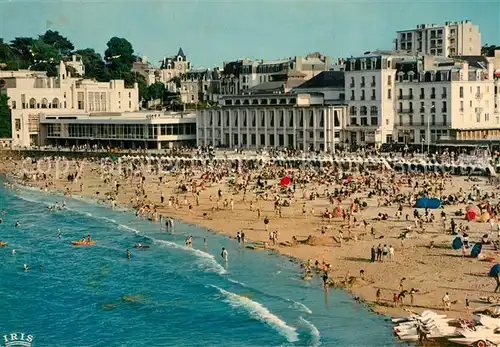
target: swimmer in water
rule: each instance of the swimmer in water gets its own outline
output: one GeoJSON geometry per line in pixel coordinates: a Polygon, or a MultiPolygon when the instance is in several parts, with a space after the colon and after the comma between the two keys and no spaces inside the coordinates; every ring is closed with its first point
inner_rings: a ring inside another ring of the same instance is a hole
{"type": "Polygon", "coordinates": [[[28,268],[27,264],[24,264],[24,268],[23,266],[24,271],[28,271],[29,268],[28,268]]]}
{"type": "Polygon", "coordinates": [[[19,227],[20,226],[20,222],[18,220],[17,222],[16,220],[15,227],[19,227]]]}
{"type": "Polygon", "coordinates": [[[43,265],[41,263],[40,265],[40,271],[44,270],[43,269],[43,265]]]}
{"type": "Polygon", "coordinates": [[[58,239],[61,239],[61,236],[62,234],[60,229],[58,229],[58,239]]]}
{"type": "Polygon", "coordinates": [[[204,247],[207,247],[207,241],[205,237],[203,240],[203,243],[204,247]]]}
{"type": "Polygon", "coordinates": [[[131,253],[128,248],[126,251],[127,258],[130,259],[131,259],[131,253]]]}
{"type": "Polygon", "coordinates": [[[14,248],[12,251],[13,256],[14,255],[16,254],[16,250],[14,248]]]}

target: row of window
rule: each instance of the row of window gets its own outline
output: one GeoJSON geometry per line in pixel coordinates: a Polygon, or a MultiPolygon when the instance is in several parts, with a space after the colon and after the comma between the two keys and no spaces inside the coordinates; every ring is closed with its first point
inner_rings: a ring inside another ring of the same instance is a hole
{"type": "MultiPolygon", "coordinates": [[[[183,124],[154,125],[126,124],[68,124],[68,137],[83,138],[108,138],[145,139],[157,139],[159,135],[196,135],[196,127],[195,123],[185,123],[183,124]]],[[[61,124],[47,124],[47,133],[49,137],[61,137],[61,124]]]]}
{"type": "MultiPolygon", "coordinates": [[[[401,126],[414,126],[419,125],[414,122],[414,121],[414,116],[411,114],[406,116],[408,120],[409,121],[405,122],[405,116],[403,115],[399,115],[398,118],[398,125],[401,126]]],[[[446,114],[442,115],[441,116],[441,122],[436,122],[436,115],[431,113],[430,118],[430,125],[432,126],[436,126],[438,125],[443,126],[447,126],[449,125],[447,116],[446,114]]],[[[427,125],[426,119],[426,115],[420,115],[420,126],[424,126],[427,125]]],[[[429,121],[429,117],[427,117],[427,121],[429,121]]]]}
{"type": "Polygon", "coordinates": [[[284,98],[276,99],[278,98],[273,98],[271,99],[251,99],[253,100],[247,99],[242,99],[244,100],[237,99],[233,101],[232,99],[226,99],[224,103],[226,106],[237,105],[235,106],[242,105],[270,105],[285,104],[294,105],[296,102],[296,98],[284,98]]]}
{"type": "MultiPolygon", "coordinates": [[[[266,118],[266,111],[260,111],[259,123],[261,127],[276,127],[274,126],[284,127],[286,122],[290,128],[295,126],[294,111],[290,110],[288,113],[287,122],[285,120],[285,116],[284,111],[279,111],[275,121],[275,114],[273,110],[269,111],[266,118]]],[[[240,114],[235,111],[232,118],[233,127],[238,127],[240,124],[243,128],[248,126],[255,127],[257,126],[257,115],[256,111],[252,111],[249,123],[246,110],[240,114]]],[[[214,118],[211,112],[207,115],[208,121],[207,123],[209,127],[215,126],[220,127],[222,126],[227,127],[231,127],[231,121],[229,111],[225,111],[224,123],[222,122],[223,118],[220,112],[216,115],[216,122],[214,122],[214,118]]],[[[321,110],[319,115],[314,116],[314,111],[309,111],[309,117],[307,125],[309,127],[319,126],[324,128],[325,116],[324,110],[321,110]]],[[[304,127],[304,111],[300,109],[298,117],[298,127],[304,127]]],[[[337,111],[334,111],[334,126],[340,126],[340,119],[337,111]]]]}
{"type": "MultiPolygon", "coordinates": [[[[37,109],[41,108],[46,109],[56,109],[61,107],[61,104],[58,98],[54,98],[50,103],[46,98],[42,98],[40,102],[37,102],[35,98],[30,98],[28,103],[22,103],[21,107],[24,109],[28,108],[33,109],[37,109]]],[[[14,99],[11,104],[11,109],[16,109],[17,107],[17,103],[14,99]]],[[[66,101],[64,101],[64,108],[66,108],[66,101]]]]}

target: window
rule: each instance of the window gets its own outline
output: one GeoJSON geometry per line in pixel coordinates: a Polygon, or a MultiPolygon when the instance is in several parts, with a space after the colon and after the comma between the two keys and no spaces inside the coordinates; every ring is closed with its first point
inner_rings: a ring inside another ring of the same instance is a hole
{"type": "Polygon", "coordinates": [[[266,123],[265,125],[265,112],[263,111],[261,111],[261,127],[265,127],[266,123]]]}
{"type": "Polygon", "coordinates": [[[12,101],[12,109],[16,109],[16,101],[12,101]]]}
{"type": "Polygon", "coordinates": [[[15,129],[16,131],[20,131],[21,129],[21,120],[19,119],[15,119],[15,129]]]}
{"type": "Polygon", "coordinates": [[[314,127],[314,115],[313,111],[310,111],[309,123],[309,127],[314,127]]]}
{"type": "Polygon", "coordinates": [[[351,90],[351,100],[355,100],[355,91],[353,90],[351,90]]]}
{"type": "Polygon", "coordinates": [[[431,116],[431,125],[434,126],[436,125],[436,116],[437,115],[433,114],[431,116]]]}
{"type": "Polygon", "coordinates": [[[388,99],[392,99],[392,90],[390,89],[388,89],[388,99]]]}
{"type": "Polygon", "coordinates": [[[33,98],[32,97],[29,101],[29,108],[33,108],[32,109],[36,107],[36,100],[33,98]]]}
{"type": "Polygon", "coordinates": [[[458,110],[463,111],[464,109],[464,103],[462,99],[460,102],[460,109],[458,110]]]}
{"type": "Polygon", "coordinates": [[[55,97],[52,101],[52,108],[59,108],[59,100],[56,98],[55,97]]]}
{"type": "Polygon", "coordinates": [[[447,115],[444,114],[442,117],[443,117],[443,126],[446,126],[447,124],[447,115]]]}
{"type": "Polygon", "coordinates": [[[420,122],[422,126],[425,125],[425,117],[426,116],[422,115],[420,117],[420,122]]]}
{"type": "Polygon", "coordinates": [[[464,89],[465,88],[461,87],[460,86],[459,93],[460,98],[463,98],[464,96],[464,89]]]}
{"type": "Polygon", "coordinates": [[[271,111],[269,112],[270,116],[270,126],[273,127],[274,127],[274,111],[271,111]]]}
{"type": "Polygon", "coordinates": [[[389,74],[387,81],[388,86],[391,86],[392,84],[392,80],[390,75],[389,74]]]}
{"type": "Polygon", "coordinates": [[[294,127],[294,116],[293,111],[289,111],[289,127],[294,127]]]}

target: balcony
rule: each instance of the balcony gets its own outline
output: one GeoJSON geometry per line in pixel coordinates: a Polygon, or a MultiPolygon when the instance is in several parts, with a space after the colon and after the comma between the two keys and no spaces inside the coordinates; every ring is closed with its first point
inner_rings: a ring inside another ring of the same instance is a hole
{"type": "Polygon", "coordinates": [[[376,96],[372,95],[371,98],[371,100],[376,100],[376,96]]]}
{"type": "Polygon", "coordinates": [[[406,108],[404,109],[399,109],[398,111],[399,113],[403,113],[407,114],[410,113],[410,114],[414,113],[414,109],[412,108],[406,108]]]}
{"type": "Polygon", "coordinates": [[[436,94],[431,94],[430,97],[431,99],[435,99],[436,98],[436,94]]]}
{"type": "Polygon", "coordinates": [[[464,112],[464,108],[459,108],[459,112],[464,112]]]}
{"type": "Polygon", "coordinates": [[[360,87],[363,88],[365,87],[365,83],[363,82],[361,82],[360,87]]]}
{"type": "Polygon", "coordinates": [[[442,107],[441,112],[446,113],[447,112],[447,108],[443,108],[442,107]]]}
{"type": "Polygon", "coordinates": [[[441,96],[442,99],[446,99],[447,98],[447,94],[445,93],[444,92],[441,96]]]}
{"type": "Polygon", "coordinates": [[[419,110],[419,112],[424,113],[425,112],[425,108],[423,107],[422,106],[419,110]]]}
{"type": "Polygon", "coordinates": [[[376,87],[376,82],[371,82],[371,87],[376,87]]]}
{"type": "Polygon", "coordinates": [[[419,98],[421,99],[425,99],[425,95],[424,94],[420,94],[419,98]]]}
{"type": "Polygon", "coordinates": [[[355,96],[351,96],[350,99],[351,101],[355,101],[355,96]]]}
{"type": "Polygon", "coordinates": [[[363,94],[360,98],[360,100],[365,100],[365,96],[363,94]]]}
{"type": "Polygon", "coordinates": [[[413,98],[413,94],[408,94],[410,95],[402,95],[402,99],[405,100],[412,100],[413,98]]]}
{"type": "Polygon", "coordinates": [[[350,88],[354,88],[355,87],[355,83],[350,82],[352,83],[350,83],[350,88]]]}

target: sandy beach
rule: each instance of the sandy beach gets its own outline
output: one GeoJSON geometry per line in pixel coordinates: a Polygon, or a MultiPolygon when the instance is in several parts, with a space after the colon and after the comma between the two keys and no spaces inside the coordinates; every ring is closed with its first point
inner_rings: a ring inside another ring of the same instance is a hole
{"type": "MultiPolygon", "coordinates": [[[[411,176],[389,172],[373,172],[369,175],[353,174],[351,178],[330,180],[323,176],[311,177],[285,187],[280,186],[280,179],[287,174],[286,170],[274,167],[232,175],[230,180],[223,169],[174,171],[171,175],[142,170],[143,177],[121,177],[112,164],[104,167],[99,163],[85,160],[79,164],[82,169],[77,169],[75,161],[69,165],[69,171],[56,179],[50,169],[44,180],[40,169],[36,175],[37,164],[6,161],[0,170],[20,178],[28,171],[24,184],[52,190],[110,201],[115,200],[118,205],[150,205],[149,211],[155,220],[155,214],[188,222],[234,237],[240,232],[244,232],[247,243],[260,242],[282,254],[296,258],[307,264],[318,262],[320,271],[323,262],[328,264],[328,280],[352,292],[353,296],[361,298],[377,312],[393,316],[406,315],[405,308],[418,312],[424,309],[443,310],[442,298],[448,292],[451,300],[450,316],[468,318],[474,309],[488,304],[479,298],[494,295],[495,279],[486,275],[496,260],[487,261],[483,258],[499,258],[498,252],[492,246],[484,245],[480,258],[470,258],[470,248],[464,251],[452,249],[451,244],[455,236],[450,235],[450,222],[453,217],[458,229],[462,223],[471,242],[479,241],[486,232],[492,240],[497,240],[497,223],[467,222],[463,216],[455,216],[455,211],[467,207],[467,201],[428,211],[435,216],[424,216],[424,209],[419,210],[423,225],[417,225],[414,220],[414,208],[406,201],[398,205],[397,196],[418,192],[427,182],[430,190],[438,195],[454,194],[458,196],[497,191],[484,177],[473,181],[461,176],[432,178],[421,174],[411,176]],[[370,262],[372,247],[379,247],[388,251],[381,261],[370,262]],[[412,305],[409,293],[394,308],[393,295],[416,288],[412,305]],[[67,174],[81,172],[80,179],[69,182],[67,174]],[[339,190],[348,186],[352,177],[354,187],[347,193],[339,190]],[[289,206],[275,207],[275,198],[289,206]],[[275,242],[269,239],[271,231],[277,231],[275,242]],[[447,216],[444,232],[441,211],[447,216]],[[341,210],[353,212],[344,219],[341,210]],[[336,188],[339,197],[331,197],[336,188]],[[470,311],[466,307],[466,298],[470,303],[470,311]],[[263,223],[266,216],[270,223],[263,223]],[[381,295],[377,301],[377,289],[381,295]],[[401,211],[397,218],[398,206],[401,211]]],[[[313,271],[314,276],[322,276],[318,271],[313,271]]],[[[291,176],[301,177],[298,172],[291,176]]],[[[305,170],[302,177],[308,177],[305,170]]]]}

